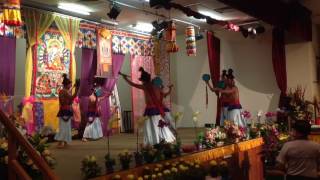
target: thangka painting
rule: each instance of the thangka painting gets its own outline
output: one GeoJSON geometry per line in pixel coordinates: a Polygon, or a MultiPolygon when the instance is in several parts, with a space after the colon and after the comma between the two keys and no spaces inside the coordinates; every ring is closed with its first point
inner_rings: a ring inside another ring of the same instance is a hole
{"type": "Polygon", "coordinates": [[[112,59],[111,40],[111,31],[107,29],[103,28],[98,30],[98,34],[97,53],[97,71],[96,75],[100,77],[110,77],[112,74],[112,59]]]}
{"type": "Polygon", "coordinates": [[[118,32],[113,31],[112,40],[112,49],[113,53],[118,54],[126,54],[144,56],[152,56],[153,54],[153,43],[151,39],[146,37],[142,38],[141,37],[130,34],[125,34],[118,32]]]}
{"type": "Polygon", "coordinates": [[[33,92],[37,98],[57,98],[59,90],[63,87],[61,85],[63,80],[62,75],[65,74],[69,75],[70,69],[70,51],[66,47],[65,41],[59,31],[54,29],[50,29],[42,36],[38,45],[36,49],[36,57],[34,69],[35,73],[35,77],[33,77],[33,85],[34,83],[33,92]]]}
{"type": "Polygon", "coordinates": [[[77,47],[81,48],[96,49],[97,43],[97,37],[95,28],[81,27],[80,28],[78,38],[78,40],[76,44],[77,47]]]}

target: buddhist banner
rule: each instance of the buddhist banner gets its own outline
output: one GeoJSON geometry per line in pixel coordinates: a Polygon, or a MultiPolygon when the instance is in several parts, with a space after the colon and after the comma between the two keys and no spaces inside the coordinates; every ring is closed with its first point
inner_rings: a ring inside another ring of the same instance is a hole
{"type": "Polygon", "coordinates": [[[99,29],[98,32],[97,54],[97,71],[96,76],[100,77],[104,77],[106,78],[112,76],[112,52],[111,48],[112,42],[111,35],[111,31],[106,29],[99,29]]]}

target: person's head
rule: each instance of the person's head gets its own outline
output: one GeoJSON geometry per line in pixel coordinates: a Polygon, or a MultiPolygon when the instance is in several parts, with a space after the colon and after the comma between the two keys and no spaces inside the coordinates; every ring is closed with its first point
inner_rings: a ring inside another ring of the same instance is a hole
{"type": "Polygon", "coordinates": [[[304,139],[308,138],[308,134],[309,135],[311,130],[311,126],[309,122],[305,120],[298,120],[293,124],[292,128],[292,132],[291,132],[293,137],[297,139],[304,139]]]}
{"type": "Polygon", "coordinates": [[[93,83],[94,88],[103,86],[105,84],[106,80],[106,78],[99,77],[95,77],[94,80],[94,85],[93,83]]]}
{"type": "Polygon", "coordinates": [[[69,78],[68,80],[67,74],[63,74],[62,77],[63,75],[63,82],[62,80],[63,88],[68,89],[70,89],[72,85],[71,81],[70,80],[69,78]]]}
{"type": "Polygon", "coordinates": [[[234,78],[235,78],[233,74],[233,70],[231,69],[229,69],[227,74],[226,77],[227,78],[226,83],[228,87],[232,87],[235,86],[234,78]]]}
{"type": "Polygon", "coordinates": [[[143,83],[146,84],[144,83],[149,83],[151,80],[151,75],[147,72],[145,71],[143,67],[140,67],[139,70],[141,73],[139,80],[143,83]]]}
{"type": "Polygon", "coordinates": [[[226,81],[227,79],[227,70],[223,70],[221,75],[221,79],[222,81],[226,81]]]}

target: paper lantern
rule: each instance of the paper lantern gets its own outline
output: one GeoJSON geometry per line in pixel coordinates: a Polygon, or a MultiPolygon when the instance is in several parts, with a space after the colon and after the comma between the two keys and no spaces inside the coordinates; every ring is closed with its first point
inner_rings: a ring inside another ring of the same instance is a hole
{"type": "Polygon", "coordinates": [[[20,8],[20,0],[8,0],[4,3],[3,8],[3,20],[6,25],[15,26],[21,26],[22,24],[20,8]]]}
{"type": "Polygon", "coordinates": [[[169,24],[167,29],[166,30],[166,35],[165,39],[167,42],[166,49],[168,53],[171,53],[178,52],[179,48],[177,44],[176,43],[176,27],[174,22],[172,20],[169,24]]]}
{"type": "Polygon", "coordinates": [[[186,29],[185,33],[186,35],[186,47],[187,55],[190,56],[195,56],[196,54],[196,43],[195,34],[195,30],[193,26],[188,26],[186,29]]]}

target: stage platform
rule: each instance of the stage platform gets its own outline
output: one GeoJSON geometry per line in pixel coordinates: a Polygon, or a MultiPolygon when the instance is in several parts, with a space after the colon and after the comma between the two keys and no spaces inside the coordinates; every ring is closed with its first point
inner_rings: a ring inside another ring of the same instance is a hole
{"type": "MultiPolygon", "coordinates": [[[[103,174],[104,172],[104,157],[107,152],[107,139],[101,139],[97,141],[83,142],[80,140],[74,140],[69,146],[64,149],[59,149],[56,147],[57,143],[51,143],[50,148],[57,161],[57,165],[54,171],[59,176],[61,180],[77,180],[81,179],[81,173],[80,169],[81,165],[81,160],[87,155],[93,155],[97,157],[99,165],[103,168],[103,174]]],[[[110,138],[110,148],[111,154],[114,158],[119,153],[125,149],[129,150],[130,152],[134,152],[136,148],[136,134],[127,134],[121,133],[114,135],[110,138]]],[[[182,144],[193,144],[195,137],[195,133],[193,128],[179,128],[178,131],[181,138],[182,144]]],[[[143,140],[143,134],[142,133],[139,140],[142,144],[143,140]]],[[[205,130],[199,128],[198,131],[205,130]]]]}

